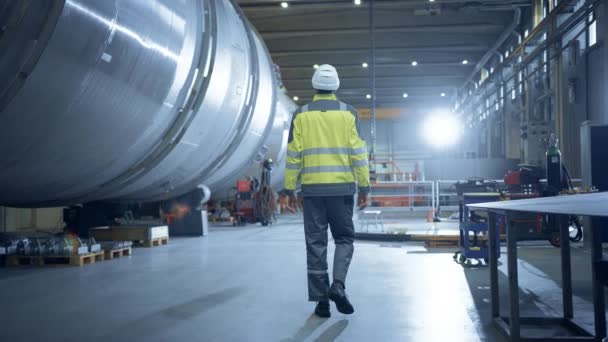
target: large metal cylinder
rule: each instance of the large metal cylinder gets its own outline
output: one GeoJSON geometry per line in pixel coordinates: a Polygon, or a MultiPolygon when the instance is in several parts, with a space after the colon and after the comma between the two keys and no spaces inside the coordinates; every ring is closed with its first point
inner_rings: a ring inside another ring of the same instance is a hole
{"type": "Polygon", "coordinates": [[[236,7],[229,0],[58,0],[50,1],[6,0],[0,6],[0,54],[0,204],[22,206],[63,205],[101,200],[147,201],[168,199],[192,190],[202,183],[221,193],[260,156],[281,159],[285,151],[289,114],[294,105],[279,89],[278,80],[268,53],[262,41],[236,7]]]}

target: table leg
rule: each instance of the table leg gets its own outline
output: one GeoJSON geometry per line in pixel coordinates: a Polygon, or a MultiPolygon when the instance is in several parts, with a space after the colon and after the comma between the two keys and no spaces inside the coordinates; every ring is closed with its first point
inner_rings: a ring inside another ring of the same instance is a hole
{"type": "Polygon", "coordinates": [[[496,235],[500,233],[497,230],[497,224],[496,213],[489,212],[488,227],[488,251],[490,274],[491,301],[492,317],[495,318],[499,317],[500,313],[498,278],[498,255],[496,251],[501,247],[497,242],[496,235]]]}
{"type": "Polygon", "coordinates": [[[591,229],[590,239],[592,270],[592,279],[594,311],[595,331],[596,339],[599,340],[606,337],[606,327],[605,304],[604,286],[601,281],[599,274],[601,270],[600,261],[601,263],[603,257],[601,237],[601,227],[595,222],[596,220],[589,219],[585,221],[584,229],[591,229]]]}
{"type": "Polygon", "coordinates": [[[520,318],[519,297],[518,274],[517,247],[517,227],[513,224],[511,215],[507,214],[505,215],[507,235],[508,270],[509,288],[510,310],[509,320],[511,341],[515,342],[519,342],[521,333],[520,330],[520,318]]]}
{"type": "Polygon", "coordinates": [[[563,306],[563,310],[564,318],[573,318],[572,282],[571,269],[571,256],[569,232],[569,217],[564,215],[556,215],[555,219],[557,222],[560,232],[560,239],[561,259],[563,306]]]}

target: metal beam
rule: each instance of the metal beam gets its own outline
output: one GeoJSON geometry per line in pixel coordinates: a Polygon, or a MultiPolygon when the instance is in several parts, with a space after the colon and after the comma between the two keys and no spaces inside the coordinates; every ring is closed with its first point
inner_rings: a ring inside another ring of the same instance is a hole
{"type": "MultiPolygon", "coordinates": [[[[307,0],[299,1],[289,0],[290,9],[284,9],[280,8],[280,2],[274,0],[260,1],[239,1],[241,8],[247,12],[254,12],[274,10],[286,11],[287,10],[314,10],[335,8],[364,10],[366,6],[354,6],[352,0],[307,0]]],[[[413,0],[405,1],[383,0],[376,0],[378,9],[383,9],[431,7],[438,8],[445,6],[470,6],[471,0],[442,0],[435,4],[430,4],[428,0],[413,0]]],[[[479,8],[485,8],[492,9],[492,6],[497,6],[498,10],[508,7],[518,6],[523,7],[531,6],[531,0],[513,0],[509,1],[493,0],[479,0],[475,2],[479,8]]]]}
{"type": "MultiPolygon", "coordinates": [[[[449,96],[442,97],[438,94],[429,94],[412,96],[407,98],[401,98],[403,97],[398,95],[382,94],[377,94],[376,97],[380,100],[384,100],[389,99],[402,101],[404,103],[421,101],[432,100],[444,101],[449,102],[449,96]]],[[[371,103],[371,99],[367,100],[363,94],[359,95],[339,94],[336,95],[341,99],[350,99],[352,100],[371,103]]],[[[302,99],[312,99],[312,95],[307,95],[305,96],[298,96],[302,99]]]]}
{"type": "MultiPolygon", "coordinates": [[[[389,81],[418,80],[463,80],[467,77],[464,75],[437,75],[427,76],[423,75],[409,76],[406,75],[402,76],[376,76],[377,79],[389,81]]],[[[283,83],[292,82],[310,82],[310,76],[305,78],[283,78],[283,83]]],[[[339,78],[343,81],[347,80],[352,81],[368,81],[370,77],[357,77],[359,76],[351,77],[348,76],[339,78]]]]}
{"type": "MultiPolygon", "coordinates": [[[[401,53],[448,52],[484,52],[489,49],[489,45],[485,44],[478,44],[476,45],[452,45],[430,46],[392,47],[377,47],[375,51],[383,53],[401,53]]],[[[317,54],[321,55],[334,54],[367,54],[370,50],[367,48],[342,48],[340,49],[317,49],[295,50],[272,51],[271,54],[274,57],[287,57],[297,55],[313,55],[317,54]]]]}
{"type": "MultiPolygon", "coordinates": [[[[436,67],[452,67],[473,68],[470,64],[464,65],[461,60],[460,62],[441,62],[421,63],[415,68],[436,67]]],[[[311,70],[311,65],[295,65],[291,66],[280,66],[280,71],[298,71],[300,70],[307,71],[311,70]]],[[[392,68],[411,67],[411,63],[381,63],[383,64],[376,63],[376,68],[392,68]]],[[[332,65],[339,69],[353,68],[359,69],[363,68],[361,64],[346,64],[334,63],[332,65]]],[[[470,59],[468,63],[472,63],[470,59]]]]}
{"type": "MultiPolygon", "coordinates": [[[[446,91],[456,90],[461,83],[456,83],[453,85],[446,86],[438,85],[428,85],[424,86],[416,85],[412,86],[394,87],[378,87],[375,89],[379,92],[388,92],[393,91],[397,94],[401,95],[405,91],[411,94],[411,92],[419,90],[448,90],[446,91]]],[[[357,87],[351,88],[347,87],[343,87],[338,90],[338,94],[344,94],[347,92],[354,92],[365,93],[370,89],[367,87],[357,87]]],[[[300,93],[304,92],[304,93],[308,92],[313,93],[313,90],[310,87],[306,88],[286,88],[291,93],[299,92],[300,93]]]]}
{"type": "MultiPolygon", "coordinates": [[[[492,31],[502,30],[504,26],[496,23],[477,23],[473,24],[432,25],[399,26],[383,27],[376,28],[375,31],[382,34],[395,33],[462,33],[492,33],[492,31]]],[[[272,39],[307,37],[324,36],[347,35],[368,35],[368,28],[364,27],[358,28],[337,28],[317,30],[297,30],[275,31],[260,31],[260,33],[265,40],[272,39]]]]}

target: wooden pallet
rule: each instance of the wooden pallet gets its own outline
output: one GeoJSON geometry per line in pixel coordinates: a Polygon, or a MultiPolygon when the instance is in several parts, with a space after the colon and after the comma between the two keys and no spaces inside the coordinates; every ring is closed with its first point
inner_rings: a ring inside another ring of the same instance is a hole
{"type": "Polygon", "coordinates": [[[169,239],[168,237],[163,237],[165,238],[158,238],[156,239],[139,241],[136,245],[138,246],[147,247],[156,247],[169,244],[168,243],[169,239]]]}
{"type": "Polygon", "coordinates": [[[459,245],[459,241],[457,240],[427,240],[423,242],[425,242],[425,246],[429,248],[447,248],[458,247],[459,245]]]}
{"type": "Polygon", "coordinates": [[[419,241],[423,241],[427,247],[432,248],[447,248],[458,247],[460,238],[459,235],[414,235],[411,240],[419,241]]]}
{"type": "Polygon", "coordinates": [[[105,259],[107,260],[111,260],[115,258],[126,256],[130,256],[132,255],[132,251],[131,247],[124,247],[126,248],[122,248],[110,250],[105,250],[105,259]]]}
{"type": "Polygon", "coordinates": [[[85,264],[91,264],[105,260],[104,259],[104,252],[102,251],[82,255],[62,256],[21,256],[11,255],[6,258],[6,267],[15,266],[29,265],[36,266],[64,265],[77,266],[82,266],[85,264]]]}

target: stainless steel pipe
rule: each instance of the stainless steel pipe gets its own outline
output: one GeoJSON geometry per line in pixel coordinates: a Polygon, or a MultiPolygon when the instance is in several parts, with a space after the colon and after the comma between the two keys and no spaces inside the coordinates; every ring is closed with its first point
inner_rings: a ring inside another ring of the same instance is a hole
{"type": "Polygon", "coordinates": [[[0,72],[0,205],[41,206],[63,205],[101,200],[148,201],[168,199],[180,195],[204,183],[220,195],[249,169],[256,170],[254,160],[268,157],[281,161],[285,152],[290,113],[296,105],[279,89],[279,80],[264,44],[238,9],[229,0],[51,0],[47,1],[5,0],[0,8],[0,72]]]}

